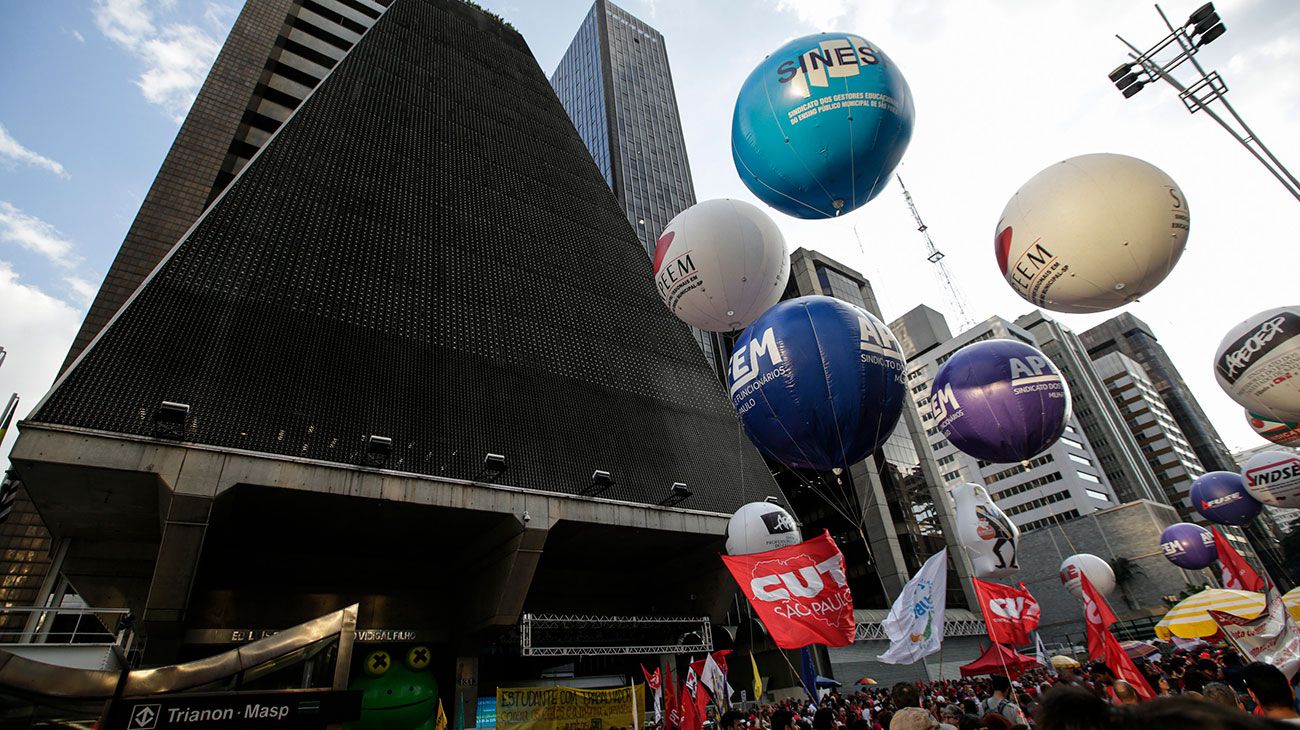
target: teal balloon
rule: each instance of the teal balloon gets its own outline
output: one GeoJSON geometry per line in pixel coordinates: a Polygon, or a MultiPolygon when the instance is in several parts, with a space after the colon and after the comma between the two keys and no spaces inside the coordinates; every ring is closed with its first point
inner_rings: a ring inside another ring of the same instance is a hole
{"type": "Polygon", "coordinates": [[[910,142],[914,123],[913,99],[908,84],[894,63],[879,48],[862,37],[847,33],[829,32],[794,39],[770,55],[751,73],[740,90],[733,117],[732,154],[739,176],[752,193],[773,208],[796,217],[810,219],[831,218],[853,210],[874,198],[885,186],[910,142]]]}

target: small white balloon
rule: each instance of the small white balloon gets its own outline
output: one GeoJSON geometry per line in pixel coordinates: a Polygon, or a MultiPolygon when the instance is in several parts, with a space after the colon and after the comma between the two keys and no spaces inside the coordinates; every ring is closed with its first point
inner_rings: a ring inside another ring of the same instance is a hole
{"type": "Polygon", "coordinates": [[[1116,586],[1115,577],[1112,569],[1106,561],[1095,555],[1084,553],[1068,556],[1061,564],[1059,576],[1063,585],[1078,598],[1083,599],[1083,592],[1080,574],[1085,574],[1093,586],[1103,597],[1110,594],[1116,586]]]}
{"type": "Polygon", "coordinates": [[[743,505],[731,517],[726,532],[726,550],[729,555],[746,555],[765,552],[797,544],[803,541],[800,531],[793,517],[784,509],[778,505],[766,502],[756,502],[743,505]]]}
{"type": "Polygon", "coordinates": [[[1242,477],[1251,496],[1264,504],[1287,508],[1300,507],[1300,455],[1281,451],[1270,451],[1257,454],[1249,459],[1242,467],[1242,477]]]}
{"type": "Polygon", "coordinates": [[[1242,321],[1228,331],[1216,351],[1214,369],[1220,387],[1235,401],[1250,411],[1280,421],[1300,421],[1300,306],[1293,305],[1265,310],[1242,321]]]}
{"type": "Polygon", "coordinates": [[[653,266],[658,290],[664,302],[678,318],[700,329],[715,332],[731,332],[743,329],[779,300],[785,291],[789,275],[789,255],[783,235],[771,218],[758,208],[742,201],[727,199],[716,199],[701,202],[683,211],[669,222],[656,244],[653,266]]]}
{"type": "Polygon", "coordinates": [[[1188,237],[1190,221],[1186,199],[1174,181],[1160,169],[1139,159],[1116,154],[1088,154],[1061,161],[1041,171],[1022,186],[1006,205],[995,232],[995,255],[1006,281],[1021,297],[1038,306],[1060,312],[1081,313],[1104,311],[1127,304],[1148,293],[1164,280],[1180,258],[1188,237]]]}
{"type": "Polygon", "coordinates": [[[1017,527],[994,502],[984,486],[966,482],[951,489],[955,506],[958,540],[971,559],[976,576],[981,579],[1006,577],[1018,570],[1017,555],[1019,532],[1017,527]]]}

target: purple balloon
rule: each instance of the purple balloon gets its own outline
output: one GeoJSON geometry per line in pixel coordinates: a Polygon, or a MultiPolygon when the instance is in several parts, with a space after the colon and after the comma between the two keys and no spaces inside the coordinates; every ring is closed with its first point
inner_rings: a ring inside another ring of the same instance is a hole
{"type": "Polygon", "coordinates": [[[931,406],[934,419],[952,444],[965,453],[988,462],[1007,463],[1027,460],[1048,448],[1062,435],[1071,413],[1069,391],[1059,371],[1046,355],[1031,346],[1015,340],[995,339],[970,344],[957,351],[940,367],[931,389],[931,406]]]}
{"type": "Polygon", "coordinates": [[[1169,561],[1180,567],[1193,570],[1198,570],[1209,566],[1218,558],[1213,533],[1197,525],[1189,523],[1177,523],[1165,529],[1161,535],[1161,548],[1169,561]]]}
{"type": "Polygon", "coordinates": [[[1262,508],[1262,504],[1250,495],[1240,474],[1235,472],[1217,471],[1205,474],[1192,484],[1189,495],[1194,508],[1207,519],[1217,523],[1238,526],[1246,525],[1258,515],[1262,508]]]}

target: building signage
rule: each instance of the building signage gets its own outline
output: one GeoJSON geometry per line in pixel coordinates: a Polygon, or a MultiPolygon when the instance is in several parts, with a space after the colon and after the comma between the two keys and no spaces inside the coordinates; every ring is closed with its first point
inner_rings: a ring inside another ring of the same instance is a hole
{"type": "MultiPolygon", "coordinates": [[[[192,645],[241,644],[264,639],[279,633],[279,629],[233,628],[201,629],[186,631],[185,642],[192,645]]],[[[409,643],[438,641],[441,637],[428,630],[372,628],[374,629],[357,629],[354,640],[358,643],[409,643]]]]}
{"type": "Polygon", "coordinates": [[[309,729],[355,721],[360,717],[362,692],[358,690],[287,690],[275,692],[235,692],[163,695],[151,697],[125,698],[115,703],[105,726],[106,730],[164,730],[173,729],[204,730],[224,728],[264,728],[309,729]]]}

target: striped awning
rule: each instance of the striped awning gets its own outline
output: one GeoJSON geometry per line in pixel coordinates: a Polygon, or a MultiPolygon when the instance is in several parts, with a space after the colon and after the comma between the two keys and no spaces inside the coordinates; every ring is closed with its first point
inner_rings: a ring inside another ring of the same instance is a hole
{"type": "Polygon", "coordinates": [[[1300,622],[1300,586],[1283,595],[1283,601],[1287,608],[1291,616],[1295,621],[1300,622]]]}
{"type": "Polygon", "coordinates": [[[1218,633],[1218,626],[1206,611],[1217,610],[1243,618],[1252,619],[1260,615],[1266,607],[1263,593],[1223,589],[1205,589],[1175,605],[1155,627],[1157,637],[1167,640],[1172,636],[1187,638],[1198,638],[1212,636],[1218,633]]]}

